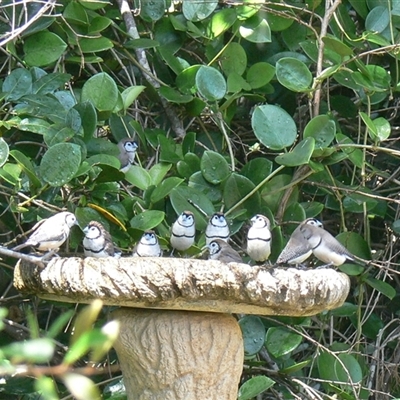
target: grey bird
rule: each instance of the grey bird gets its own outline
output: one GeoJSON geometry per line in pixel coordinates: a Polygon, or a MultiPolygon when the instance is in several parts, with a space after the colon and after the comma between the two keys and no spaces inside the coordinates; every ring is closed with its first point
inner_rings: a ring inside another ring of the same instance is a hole
{"type": "Polygon", "coordinates": [[[194,244],[195,236],[195,221],[193,213],[189,211],[183,211],[179,216],[172,226],[170,240],[171,246],[175,249],[179,251],[184,251],[190,248],[194,244]]]}
{"type": "Polygon", "coordinates": [[[307,224],[301,228],[303,236],[307,241],[315,257],[316,257],[325,264],[324,267],[335,266],[340,266],[348,260],[351,261],[355,261],[355,257],[334,237],[320,226],[307,224]]]}
{"type": "Polygon", "coordinates": [[[149,230],[144,232],[140,240],[136,246],[133,251],[133,256],[144,257],[162,257],[162,251],[159,244],[157,237],[154,231],[149,230]]]}
{"type": "Polygon", "coordinates": [[[77,220],[74,214],[70,212],[60,212],[44,220],[37,228],[27,240],[26,242],[13,248],[16,251],[29,246],[33,247],[40,251],[50,251],[57,252],[58,250],[68,237],[72,226],[77,224],[77,220]]]}
{"type": "Polygon", "coordinates": [[[93,257],[97,258],[110,257],[117,257],[121,255],[117,252],[116,253],[112,240],[111,236],[101,223],[96,221],[92,221],[82,230],[85,234],[83,241],[84,253],[86,257],[93,257]]]}
{"type": "Polygon", "coordinates": [[[135,157],[138,146],[136,142],[133,139],[129,138],[124,138],[118,143],[118,147],[120,152],[118,157],[121,164],[121,166],[120,170],[125,173],[128,171],[134,162],[135,157]]]}
{"type": "Polygon", "coordinates": [[[230,234],[230,230],[226,219],[223,213],[217,212],[212,215],[206,228],[205,234],[206,240],[206,246],[212,241],[216,239],[220,239],[226,242],[230,241],[229,240],[230,234]]]}
{"type": "Polygon", "coordinates": [[[318,220],[314,218],[308,218],[300,224],[293,232],[288,242],[285,247],[280,254],[276,262],[278,264],[291,264],[298,265],[302,263],[312,255],[312,249],[311,245],[305,236],[303,232],[305,226],[309,226],[322,227],[322,223],[318,220]]]}
{"type": "Polygon", "coordinates": [[[271,242],[270,221],[268,218],[260,214],[256,214],[251,220],[252,225],[248,231],[247,238],[247,253],[254,261],[261,262],[268,260],[271,252],[271,242]]]}
{"type": "Polygon", "coordinates": [[[243,262],[241,257],[238,252],[231,247],[228,243],[221,239],[213,239],[208,245],[204,246],[207,247],[209,251],[209,260],[217,260],[226,263],[234,262],[241,263],[243,262]]]}

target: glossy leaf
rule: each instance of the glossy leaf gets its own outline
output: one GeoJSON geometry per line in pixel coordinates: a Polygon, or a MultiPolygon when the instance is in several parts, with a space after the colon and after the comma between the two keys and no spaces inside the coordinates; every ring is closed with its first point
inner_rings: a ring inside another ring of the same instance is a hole
{"type": "Polygon", "coordinates": [[[140,14],[143,19],[147,20],[156,21],[163,17],[167,8],[166,4],[164,0],[159,1],[145,0],[141,0],[140,5],[140,14]]]}
{"type": "Polygon", "coordinates": [[[320,115],[311,119],[306,126],[304,130],[303,136],[304,138],[313,137],[315,140],[315,148],[325,148],[329,146],[333,140],[335,136],[336,130],[336,126],[334,121],[326,115],[320,115]]]}
{"type": "Polygon", "coordinates": [[[152,229],[156,227],[163,221],[165,217],[165,213],[161,211],[157,210],[146,210],[131,219],[130,222],[131,227],[138,230],[144,231],[152,229]]]}
{"type": "Polygon", "coordinates": [[[97,116],[96,111],[92,103],[88,101],[84,101],[86,102],[81,102],[74,106],[74,109],[78,111],[79,115],[81,116],[82,126],[84,134],[84,140],[87,141],[92,138],[96,128],[97,124],[97,116]]]}
{"type": "Polygon", "coordinates": [[[152,185],[152,180],[150,175],[148,171],[143,168],[139,166],[133,165],[128,171],[125,175],[125,179],[130,183],[138,187],[139,189],[144,190],[148,189],[149,186],[152,185]]]}
{"type": "Polygon", "coordinates": [[[268,63],[264,62],[259,62],[252,65],[249,69],[246,76],[247,81],[253,89],[256,89],[264,86],[271,81],[275,74],[275,67],[268,63]]]}
{"type": "Polygon", "coordinates": [[[26,39],[23,46],[25,55],[24,59],[27,64],[33,66],[46,66],[51,64],[59,59],[67,48],[67,44],[57,35],[48,31],[44,31],[33,34],[26,39]]]}
{"type": "Polygon", "coordinates": [[[79,374],[69,372],[63,375],[62,379],[65,385],[74,397],[78,400],[99,399],[101,398],[99,390],[91,379],[79,374]]]}
{"type": "Polygon", "coordinates": [[[7,93],[6,98],[10,101],[14,101],[19,99],[23,96],[32,92],[32,76],[28,70],[21,68],[17,68],[10,73],[5,79],[2,87],[2,91],[7,93]]]}
{"type": "Polygon", "coordinates": [[[222,193],[220,185],[214,185],[205,180],[201,172],[197,171],[192,174],[189,179],[188,186],[194,188],[202,193],[208,197],[208,199],[215,203],[219,202],[222,198],[222,193]]]}
{"type": "Polygon", "coordinates": [[[71,180],[77,172],[81,162],[81,153],[80,146],[70,143],[59,143],[48,149],[41,161],[39,169],[42,179],[51,185],[51,186],[58,187],[63,185],[71,180]],[[57,164],[57,168],[53,167],[57,164]]]}
{"type": "Polygon", "coordinates": [[[267,349],[274,357],[278,358],[283,356],[291,352],[297,348],[303,340],[301,335],[294,333],[283,328],[277,327],[278,328],[273,327],[268,329],[266,336],[265,344],[267,349]]]}
{"type": "Polygon", "coordinates": [[[223,98],[226,92],[227,88],[226,82],[224,78],[220,72],[216,69],[212,67],[206,66],[201,66],[196,74],[196,85],[200,94],[208,101],[215,101],[223,98]]]}
{"type": "Polygon", "coordinates": [[[269,176],[272,171],[273,165],[271,161],[265,158],[254,158],[245,165],[240,172],[240,174],[246,177],[252,181],[256,186],[260,183],[268,176],[269,176]]]}
{"type": "Polygon", "coordinates": [[[275,161],[279,164],[292,167],[307,164],[309,163],[311,157],[315,147],[315,141],[313,137],[309,137],[299,142],[291,152],[280,155],[275,158],[275,161]]]}
{"type": "Polygon", "coordinates": [[[1,167],[7,162],[9,154],[9,147],[7,143],[4,139],[0,137],[0,167],[1,167]]]}
{"type": "Polygon", "coordinates": [[[61,73],[49,73],[34,82],[32,86],[32,93],[36,94],[45,95],[45,94],[52,93],[56,90],[61,88],[68,82],[71,77],[71,74],[61,73]]]}
{"type": "Polygon", "coordinates": [[[193,96],[191,95],[186,94],[182,94],[175,90],[169,87],[161,87],[160,89],[160,93],[164,98],[173,103],[188,103],[193,100],[193,96]]]}
{"type": "Polygon", "coordinates": [[[276,65],[276,75],[279,82],[288,89],[297,92],[305,92],[310,90],[312,82],[312,75],[308,67],[301,61],[297,59],[288,57],[284,57],[279,60],[276,65]]]}
{"type": "Polygon", "coordinates": [[[216,184],[220,183],[226,179],[230,174],[230,169],[228,164],[224,157],[220,154],[216,152],[210,151],[205,151],[202,156],[200,165],[201,171],[205,179],[212,184],[216,184]]]}
{"type": "Polygon", "coordinates": [[[171,164],[161,163],[157,163],[148,171],[151,178],[151,180],[152,184],[156,186],[160,184],[163,180],[165,176],[171,168],[172,166],[171,164]]]}
{"type": "Polygon", "coordinates": [[[267,43],[271,42],[271,30],[268,23],[266,19],[258,18],[258,15],[250,18],[240,25],[239,30],[240,35],[245,39],[250,42],[255,43],[267,43]]]}
{"type": "Polygon", "coordinates": [[[200,0],[194,2],[190,0],[183,0],[182,5],[182,11],[186,19],[194,22],[202,20],[208,17],[216,8],[218,4],[218,0],[200,0]]]}
{"type": "Polygon", "coordinates": [[[237,16],[236,15],[235,9],[231,8],[225,8],[215,13],[214,12],[209,23],[207,27],[207,35],[210,39],[214,39],[230,28],[236,20],[237,16]]]}
{"type": "Polygon", "coordinates": [[[282,150],[283,148],[291,146],[295,141],[297,134],[297,129],[294,121],[290,115],[283,109],[277,106],[268,104],[259,106],[256,107],[252,115],[252,127],[256,136],[261,143],[272,150],[282,150]]]}
{"type": "Polygon", "coordinates": [[[247,56],[245,51],[243,47],[239,43],[235,42],[231,42],[226,47],[224,51],[221,56],[221,67],[227,77],[231,73],[235,73],[239,75],[242,75],[246,69],[247,65],[247,56]]]}
{"type": "Polygon", "coordinates": [[[384,31],[389,25],[390,19],[389,11],[387,7],[381,6],[377,6],[370,11],[365,21],[365,25],[366,29],[375,32],[380,33],[384,31]]]}
{"type": "Polygon", "coordinates": [[[116,105],[118,100],[118,89],[116,84],[114,80],[106,73],[101,72],[95,75],[86,81],[82,88],[81,101],[91,101],[98,111],[112,111],[116,105]]]}
{"type": "Polygon", "coordinates": [[[371,277],[366,280],[366,284],[367,283],[373,288],[390,299],[392,300],[396,295],[396,290],[391,285],[386,282],[376,279],[371,277]]]}
{"type": "Polygon", "coordinates": [[[151,195],[151,203],[155,203],[168,196],[173,189],[181,184],[184,180],[177,177],[169,177],[162,181],[154,190],[151,195]]]}
{"type": "Polygon", "coordinates": [[[2,347],[2,352],[7,358],[11,359],[13,363],[45,363],[50,361],[53,356],[55,348],[55,344],[53,340],[46,338],[38,338],[19,342],[14,342],[6,346],[2,347]]]}
{"type": "Polygon", "coordinates": [[[238,400],[247,400],[254,399],[258,395],[262,393],[274,385],[276,381],[274,381],[268,377],[261,375],[251,378],[242,385],[239,389],[238,394],[238,400]]]}
{"type": "Polygon", "coordinates": [[[260,318],[256,316],[251,316],[249,315],[244,317],[239,320],[239,325],[241,329],[243,337],[244,350],[245,356],[251,356],[257,354],[261,349],[264,345],[265,334],[266,332],[265,327],[260,318]]]}
{"type": "Polygon", "coordinates": [[[37,174],[36,174],[32,163],[24,154],[17,150],[11,150],[9,154],[13,157],[18,164],[28,176],[29,180],[32,185],[33,186],[37,188],[41,187],[41,181],[37,178],[37,174]]]}

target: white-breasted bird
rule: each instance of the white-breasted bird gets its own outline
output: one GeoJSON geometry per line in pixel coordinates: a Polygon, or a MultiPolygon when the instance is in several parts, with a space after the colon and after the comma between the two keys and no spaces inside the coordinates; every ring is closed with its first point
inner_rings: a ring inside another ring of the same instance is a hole
{"type": "Polygon", "coordinates": [[[216,239],[220,239],[226,242],[230,241],[229,240],[230,234],[230,230],[226,219],[223,213],[217,212],[212,215],[206,228],[205,234],[206,240],[206,246],[212,241],[216,239]]]}
{"type": "Polygon", "coordinates": [[[231,247],[228,243],[221,239],[214,239],[206,246],[209,251],[209,259],[213,260],[217,260],[226,263],[234,262],[241,263],[243,262],[241,257],[238,252],[231,247]]]}
{"type": "Polygon", "coordinates": [[[170,240],[171,246],[175,249],[179,251],[184,251],[188,249],[193,245],[195,238],[195,221],[194,214],[189,211],[183,211],[179,216],[172,226],[170,240]]]}
{"type": "Polygon", "coordinates": [[[144,232],[140,240],[135,247],[133,251],[133,256],[146,257],[162,257],[162,251],[158,241],[158,239],[154,231],[149,230],[144,232]]]}
{"type": "Polygon", "coordinates": [[[52,251],[56,252],[68,237],[72,226],[77,224],[77,220],[74,214],[70,212],[60,212],[43,221],[27,240],[26,242],[13,248],[16,251],[26,247],[31,246],[40,251],[52,251]]]}
{"type": "Polygon", "coordinates": [[[285,247],[280,254],[276,262],[278,264],[292,264],[297,265],[302,263],[311,256],[312,252],[311,245],[303,233],[304,227],[308,225],[313,226],[321,227],[322,223],[318,220],[314,218],[308,218],[300,224],[293,232],[288,242],[285,247]]]}
{"type": "Polygon", "coordinates": [[[86,257],[93,257],[98,258],[119,256],[115,251],[114,244],[113,244],[111,236],[101,223],[96,221],[92,221],[82,230],[85,234],[83,241],[84,253],[86,257]]]}
{"type": "Polygon", "coordinates": [[[328,232],[320,226],[307,224],[302,227],[302,233],[304,237],[308,242],[313,254],[321,261],[325,263],[324,268],[332,265],[336,266],[340,266],[348,260],[351,261],[355,261],[355,257],[334,237],[328,232]]]}
{"type": "Polygon", "coordinates": [[[258,214],[251,218],[252,225],[248,231],[247,238],[247,248],[246,252],[254,261],[261,262],[268,260],[271,252],[271,241],[270,220],[266,217],[260,214],[258,214]]]}
{"type": "Polygon", "coordinates": [[[118,147],[120,152],[118,157],[121,164],[121,166],[120,170],[125,173],[128,171],[134,162],[134,160],[138,146],[136,142],[131,138],[125,138],[121,140],[120,140],[118,144],[118,147]]]}

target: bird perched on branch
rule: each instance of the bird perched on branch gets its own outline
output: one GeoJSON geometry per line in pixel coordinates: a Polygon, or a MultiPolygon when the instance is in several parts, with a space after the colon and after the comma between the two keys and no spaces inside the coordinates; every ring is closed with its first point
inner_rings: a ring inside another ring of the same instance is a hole
{"type": "Polygon", "coordinates": [[[188,249],[193,245],[195,237],[195,221],[193,213],[189,211],[183,211],[179,216],[172,226],[170,240],[171,246],[175,249],[179,251],[184,251],[188,249]]]}
{"type": "Polygon", "coordinates": [[[146,257],[162,257],[162,251],[159,244],[157,237],[154,231],[149,230],[144,232],[140,240],[133,250],[133,256],[146,257]]]}
{"type": "Polygon", "coordinates": [[[316,227],[322,227],[322,223],[318,220],[314,218],[308,218],[300,224],[293,232],[288,242],[285,247],[280,254],[277,260],[276,264],[293,264],[297,265],[301,264],[312,255],[312,249],[311,245],[306,237],[304,233],[305,227],[309,226],[316,227]]]}
{"type": "Polygon", "coordinates": [[[208,245],[204,246],[207,247],[209,251],[209,259],[213,260],[217,260],[226,263],[234,262],[241,263],[243,262],[241,257],[238,252],[231,247],[228,243],[221,239],[213,239],[208,245]]]}
{"type": "Polygon", "coordinates": [[[101,223],[96,221],[92,221],[82,230],[85,234],[83,241],[84,253],[86,257],[93,257],[97,258],[110,257],[114,257],[120,255],[120,254],[116,252],[111,236],[101,223]]]}
{"type": "Polygon", "coordinates": [[[37,224],[36,229],[27,240],[26,242],[13,248],[14,252],[26,247],[31,246],[40,251],[50,251],[57,252],[61,245],[65,242],[69,235],[71,227],[77,224],[77,220],[74,214],[70,212],[60,212],[37,224]]]}
{"type": "Polygon", "coordinates": [[[120,152],[118,157],[121,164],[120,170],[125,173],[128,171],[133,164],[138,146],[134,140],[130,138],[125,138],[119,141],[118,146],[120,152]]]}
{"type": "Polygon", "coordinates": [[[260,214],[256,214],[251,220],[252,225],[249,230],[247,236],[247,253],[254,261],[261,262],[268,260],[271,252],[271,242],[270,221],[268,218],[260,214]]]}
{"type": "Polygon", "coordinates": [[[229,227],[226,219],[223,213],[217,212],[212,215],[206,228],[205,234],[206,238],[206,246],[212,241],[216,239],[220,239],[226,242],[229,242],[230,232],[229,227]]]}

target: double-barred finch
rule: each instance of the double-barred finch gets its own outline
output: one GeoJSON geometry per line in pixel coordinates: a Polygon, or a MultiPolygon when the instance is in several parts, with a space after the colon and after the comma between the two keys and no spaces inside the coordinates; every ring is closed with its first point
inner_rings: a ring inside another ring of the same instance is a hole
{"type": "Polygon", "coordinates": [[[309,226],[318,227],[322,227],[321,222],[314,218],[308,218],[299,225],[293,232],[288,242],[285,247],[282,251],[277,260],[277,264],[293,264],[297,265],[302,263],[312,255],[312,249],[311,245],[305,236],[304,231],[305,227],[309,226]]]}
{"type": "Polygon", "coordinates": [[[91,221],[84,229],[85,236],[83,240],[84,253],[86,257],[93,257],[98,258],[109,257],[113,257],[117,255],[112,240],[111,236],[108,231],[104,228],[102,224],[96,221],[91,221]]]}
{"type": "Polygon", "coordinates": [[[254,261],[261,262],[268,260],[271,252],[271,242],[270,221],[268,218],[260,214],[256,214],[251,220],[252,225],[248,231],[247,238],[247,253],[254,261]]]}
{"type": "Polygon", "coordinates": [[[229,240],[230,234],[230,230],[226,219],[223,213],[217,212],[212,215],[206,228],[205,234],[206,240],[206,246],[212,241],[216,239],[220,239],[226,242],[230,241],[229,240]]]}
{"type": "Polygon", "coordinates": [[[241,257],[238,252],[231,247],[228,243],[221,239],[214,239],[206,246],[209,251],[209,259],[213,260],[217,260],[226,263],[234,262],[241,263],[243,262],[241,257]]]}
{"type": "Polygon", "coordinates": [[[320,226],[307,224],[309,225],[303,225],[301,229],[303,237],[306,239],[315,257],[316,257],[321,261],[325,263],[324,267],[333,266],[339,266],[346,262],[347,260],[354,261],[355,257],[334,237],[320,226]]]}
{"type": "Polygon", "coordinates": [[[145,231],[140,240],[133,251],[133,256],[146,257],[162,257],[162,251],[159,244],[157,237],[154,231],[150,230],[145,231]]]}
{"type": "Polygon", "coordinates": [[[57,251],[66,240],[68,237],[72,226],[77,224],[77,220],[74,214],[70,212],[60,212],[43,221],[27,240],[26,242],[13,248],[16,251],[26,247],[31,246],[40,251],[57,251]]]}
{"type": "Polygon", "coordinates": [[[183,211],[173,225],[171,231],[170,243],[173,248],[179,251],[184,251],[188,249],[193,245],[195,237],[195,221],[193,213],[189,211],[183,211]]]}
{"type": "Polygon", "coordinates": [[[121,166],[120,170],[125,173],[128,171],[134,162],[134,160],[138,146],[136,142],[130,138],[124,138],[118,143],[118,147],[120,152],[118,157],[121,164],[121,166]]]}

